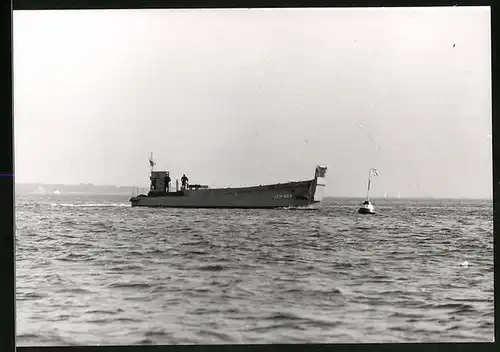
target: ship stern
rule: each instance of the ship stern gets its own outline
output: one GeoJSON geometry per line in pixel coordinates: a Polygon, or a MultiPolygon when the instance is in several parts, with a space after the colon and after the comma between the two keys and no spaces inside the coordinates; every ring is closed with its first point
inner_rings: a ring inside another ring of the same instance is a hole
{"type": "Polygon", "coordinates": [[[141,206],[141,199],[148,196],[146,196],[141,194],[141,195],[131,197],[129,200],[131,204],[132,208],[133,207],[141,206]]]}

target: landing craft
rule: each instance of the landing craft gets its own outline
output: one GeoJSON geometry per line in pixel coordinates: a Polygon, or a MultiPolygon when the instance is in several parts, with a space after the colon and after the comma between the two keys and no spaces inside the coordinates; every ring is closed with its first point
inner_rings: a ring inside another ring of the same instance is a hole
{"type": "Polygon", "coordinates": [[[170,191],[170,176],[168,171],[154,171],[153,168],[156,163],[150,158],[151,180],[150,190],[147,195],[141,194],[130,199],[131,205],[135,207],[158,207],[181,208],[263,208],[305,207],[320,202],[317,192],[318,188],[326,186],[325,179],[327,167],[321,166],[316,166],[314,178],[308,180],[248,187],[210,188],[206,185],[198,184],[187,184],[179,190],[177,179],[175,191],[170,191]]]}

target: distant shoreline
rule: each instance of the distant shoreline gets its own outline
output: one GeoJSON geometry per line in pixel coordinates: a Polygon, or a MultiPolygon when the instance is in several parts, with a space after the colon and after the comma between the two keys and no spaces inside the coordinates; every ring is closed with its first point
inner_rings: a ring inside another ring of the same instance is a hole
{"type": "Polygon", "coordinates": [[[60,184],[29,183],[15,183],[15,192],[19,194],[48,195],[58,195],[53,193],[56,189],[61,195],[68,194],[93,194],[100,195],[98,194],[107,195],[130,195],[134,192],[147,192],[148,188],[141,186],[127,186],[105,185],[83,184],[72,185],[60,184]]]}
{"type": "MultiPolygon", "coordinates": [[[[492,201],[493,203],[493,198],[488,198],[466,197],[433,197],[427,196],[415,197],[410,196],[400,197],[401,198],[395,197],[371,196],[369,200],[377,201],[381,201],[388,200],[392,201],[397,200],[395,201],[414,200],[425,200],[444,201],[449,200],[456,201],[460,200],[469,201],[492,201]]],[[[339,200],[355,200],[360,201],[365,200],[365,197],[359,196],[358,197],[354,196],[325,196],[324,198],[339,200]]]]}

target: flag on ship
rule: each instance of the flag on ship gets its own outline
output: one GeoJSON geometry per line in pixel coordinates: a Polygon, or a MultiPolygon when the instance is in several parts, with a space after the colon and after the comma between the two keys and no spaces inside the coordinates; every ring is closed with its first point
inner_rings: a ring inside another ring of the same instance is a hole
{"type": "Polygon", "coordinates": [[[323,178],[326,176],[327,167],[325,167],[317,166],[316,171],[316,177],[320,177],[323,178]]]}
{"type": "Polygon", "coordinates": [[[153,153],[151,153],[149,160],[150,167],[153,168],[156,164],[156,163],[153,158],[153,153]]]}
{"type": "Polygon", "coordinates": [[[377,169],[373,168],[371,170],[371,174],[375,177],[379,176],[379,171],[377,169]]]}

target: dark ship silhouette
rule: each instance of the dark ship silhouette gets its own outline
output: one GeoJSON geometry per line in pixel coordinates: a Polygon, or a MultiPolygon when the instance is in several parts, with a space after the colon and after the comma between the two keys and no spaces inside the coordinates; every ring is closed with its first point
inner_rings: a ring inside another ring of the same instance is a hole
{"type": "Polygon", "coordinates": [[[184,183],[180,190],[177,180],[175,191],[170,191],[170,175],[168,171],[153,171],[155,163],[151,156],[150,160],[151,172],[151,181],[150,190],[147,195],[141,194],[130,198],[131,206],[136,207],[158,207],[181,208],[272,208],[295,207],[305,207],[320,201],[316,194],[318,187],[326,186],[323,181],[328,168],[320,166],[316,166],[314,178],[308,180],[246,187],[210,188],[206,185],[184,183]]]}

